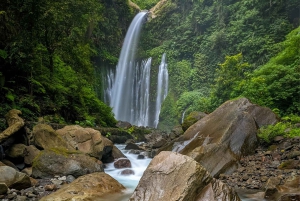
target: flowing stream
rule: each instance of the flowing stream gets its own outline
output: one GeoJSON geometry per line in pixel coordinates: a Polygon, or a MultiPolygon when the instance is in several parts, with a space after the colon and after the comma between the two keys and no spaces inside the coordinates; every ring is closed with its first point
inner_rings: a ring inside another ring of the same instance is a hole
{"type": "MultiPolygon", "coordinates": [[[[121,175],[121,173],[124,169],[115,169],[113,163],[106,164],[105,172],[114,178],[123,185],[126,189],[124,193],[124,194],[115,196],[111,195],[106,199],[102,199],[98,201],[128,201],[139,182],[144,172],[149,164],[151,160],[151,158],[144,157],[146,158],[144,159],[137,159],[137,154],[128,153],[131,151],[129,150],[125,150],[126,145],[120,144],[115,146],[131,161],[132,168],[126,168],[132,170],[133,170],[135,174],[133,175],[121,175]]],[[[242,201],[264,201],[266,200],[261,198],[261,197],[257,191],[245,190],[240,190],[238,191],[237,191],[242,201]]]]}
{"type": "Polygon", "coordinates": [[[137,159],[138,154],[133,154],[129,153],[129,150],[125,150],[125,145],[116,145],[116,146],[131,162],[132,168],[126,168],[134,171],[134,175],[121,175],[121,173],[124,169],[115,169],[113,163],[106,164],[105,173],[109,174],[111,176],[119,182],[124,186],[126,187],[126,189],[125,194],[121,197],[119,196],[112,200],[112,198],[108,199],[111,201],[128,201],[134,190],[138,184],[141,177],[149,164],[151,160],[151,158],[144,157],[146,158],[144,159],[137,159]]]}

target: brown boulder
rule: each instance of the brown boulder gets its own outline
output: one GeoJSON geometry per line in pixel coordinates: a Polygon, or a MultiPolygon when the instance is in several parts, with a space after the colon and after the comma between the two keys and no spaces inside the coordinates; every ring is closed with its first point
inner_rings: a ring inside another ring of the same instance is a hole
{"type": "Polygon", "coordinates": [[[241,156],[248,155],[253,153],[258,143],[257,135],[257,129],[261,126],[275,123],[277,120],[276,116],[270,109],[261,107],[253,104],[246,98],[242,98],[240,99],[228,101],[223,104],[212,113],[206,116],[190,127],[181,137],[182,141],[173,146],[173,150],[185,155],[189,156],[199,162],[210,172],[212,176],[217,176],[221,173],[232,173],[238,166],[238,162],[241,156]],[[262,115],[266,115],[266,119],[263,119],[262,115]]]}
{"type": "Polygon", "coordinates": [[[58,135],[52,127],[46,124],[39,124],[35,126],[34,126],[32,131],[34,142],[33,142],[36,147],[42,149],[59,148],[63,148],[71,150],[76,150],[69,145],[67,141],[66,141],[59,135],[58,135]]]}
{"type": "Polygon", "coordinates": [[[84,128],[78,125],[72,125],[70,126],[66,126],[63,128],[56,131],[59,135],[63,137],[72,147],[72,148],[83,152],[93,157],[99,158],[101,159],[103,152],[104,146],[102,142],[102,138],[101,133],[97,130],[90,128],[84,128]]]}
{"type": "Polygon", "coordinates": [[[167,201],[203,201],[210,200],[206,198],[207,194],[213,200],[236,201],[240,201],[240,199],[232,189],[218,180],[213,179],[204,167],[190,157],[173,152],[164,151],[153,158],[143,175],[139,183],[129,201],[167,201]]]}
{"type": "Polygon", "coordinates": [[[40,201],[61,201],[84,200],[101,200],[105,195],[109,195],[120,194],[125,188],[113,178],[104,172],[100,173],[96,172],[98,173],[94,173],[82,176],[73,181],[72,183],[62,186],[62,188],[57,191],[53,193],[40,199],[40,201]]]}

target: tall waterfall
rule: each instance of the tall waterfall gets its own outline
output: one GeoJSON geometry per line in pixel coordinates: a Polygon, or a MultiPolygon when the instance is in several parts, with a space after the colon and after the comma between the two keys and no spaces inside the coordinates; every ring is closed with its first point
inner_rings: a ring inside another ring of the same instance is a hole
{"type": "Polygon", "coordinates": [[[105,90],[105,101],[109,103],[112,108],[117,120],[126,121],[138,126],[144,126],[157,127],[161,104],[167,94],[168,88],[168,74],[166,60],[166,54],[163,54],[161,63],[159,67],[159,71],[157,83],[157,95],[155,103],[153,103],[153,98],[150,98],[150,94],[156,94],[154,93],[150,93],[150,89],[153,88],[154,83],[150,84],[152,57],[141,62],[136,61],[135,56],[138,40],[142,25],[144,23],[147,12],[141,12],[136,15],[131,24],[125,38],[115,73],[112,70],[108,71],[105,79],[107,86],[105,90]]]}
{"type": "Polygon", "coordinates": [[[160,111],[162,103],[166,97],[168,92],[168,73],[166,59],[166,54],[164,53],[162,57],[161,63],[159,67],[159,70],[157,84],[157,91],[156,106],[155,115],[154,126],[157,127],[159,120],[160,111]]]}
{"type": "Polygon", "coordinates": [[[112,89],[110,105],[113,109],[113,111],[117,120],[128,121],[132,123],[137,123],[131,121],[132,117],[133,110],[132,105],[134,101],[136,96],[135,92],[137,81],[135,78],[136,74],[135,67],[136,67],[135,58],[135,54],[141,28],[145,20],[147,12],[141,12],[136,15],[131,24],[125,38],[124,42],[116,69],[115,82],[112,87],[112,89]]]}

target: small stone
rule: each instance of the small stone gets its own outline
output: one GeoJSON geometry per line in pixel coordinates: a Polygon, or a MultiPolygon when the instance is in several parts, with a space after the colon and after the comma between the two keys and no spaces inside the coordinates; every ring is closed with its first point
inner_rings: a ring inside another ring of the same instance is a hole
{"type": "Polygon", "coordinates": [[[17,196],[16,201],[26,201],[27,199],[27,197],[25,196],[17,196]]]}
{"type": "Polygon", "coordinates": [[[140,155],[137,156],[137,159],[145,159],[145,156],[140,154],[140,155]]]}
{"type": "Polygon", "coordinates": [[[27,197],[32,198],[38,197],[36,195],[32,193],[28,193],[27,196],[27,197]]]}
{"type": "Polygon", "coordinates": [[[8,192],[8,188],[6,184],[4,183],[0,183],[0,195],[6,194],[8,192]]]}
{"type": "Polygon", "coordinates": [[[114,162],[114,167],[118,169],[125,168],[131,168],[131,163],[129,159],[125,158],[122,158],[118,159],[118,160],[114,162]]]}
{"type": "Polygon", "coordinates": [[[59,177],[58,180],[65,181],[66,180],[66,176],[62,176],[64,177],[59,177]]]}
{"type": "Polygon", "coordinates": [[[69,183],[73,182],[76,178],[74,176],[70,175],[68,175],[66,179],[66,182],[69,183]]]}
{"type": "Polygon", "coordinates": [[[63,182],[63,181],[55,179],[54,179],[50,181],[52,182],[52,183],[58,186],[59,184],[60,186],[63,182]]]}
{"type": "Polygon", "coordinates": [[[45,185],[44,188],[46,191],[52,191],[57,189],[55,184],[48,184],[50,185],[45,185]]]}
{"type": "Polygon", "coordinates": [[[11,193],[13,194],[8,194],[7,197],[9,199],[15,199],[17,196],[17,194],[11,193]]]}
{"type": "Polygon", "coordinates": [[[130,169],[126,169],[122,171],[121,174],[122,175],[134,175],[134,171],[130,169]]]}
{"type": "Polygon", "coordinates": [[[262,176],[261,179],[262,182],[266,182],[268,179],[268,177],[264,176],[262,176]]]}
{"type": "Polygon", "coordinates": [[[275,142],[279,142],[285,138],[282,136],[277,136],[272,140],[275,142]]]}

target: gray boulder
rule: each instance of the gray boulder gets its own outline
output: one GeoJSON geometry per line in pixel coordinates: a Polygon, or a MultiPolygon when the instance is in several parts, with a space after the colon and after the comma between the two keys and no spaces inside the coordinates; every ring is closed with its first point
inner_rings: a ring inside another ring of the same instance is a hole
{"type": "MultiPolygon", "coordinates": [[[[19,190],[31,187],[31,184],[30,177],[23,173],[17,171],[13,168],[8,166],[0,166],[0,183],[4,183],[8,188],[13,188],[19,190]]],[[[4,188],[5,190],[5,186],[2,185],[2,189],[4,188]]]]}
{"type": "Polygon", "coordinates": [[[181,137],[181,141],[175,143],[172,150],[191,157],[203,165],[212,176],[217,176],[222,173],[230,173],[237,169],[239,165],[239,159],[243,156],[253,154],[258,144],[257,131],[261,126],[277,123],[277,116],[269,109],[252,104],[248,99],[244,98],[234,100],[228,101],[223,104],[212,113],[204,117],[191,126],[181,137]]]}
{"type": "Polygon", "coordinates": [[[77,151],[70,152],[66,150],[60,149],[52,149],[50,150],[44,150],[40,152],[40,153],[34,160],[32,168],[32,176],[35,178],[45,178],[52,177],[56,175],[64,176],[71,175],[78,177],[89,173],[98,172],[103,172],[103,166],[102,162],[96,159],[84,154],[77,151]]]}

